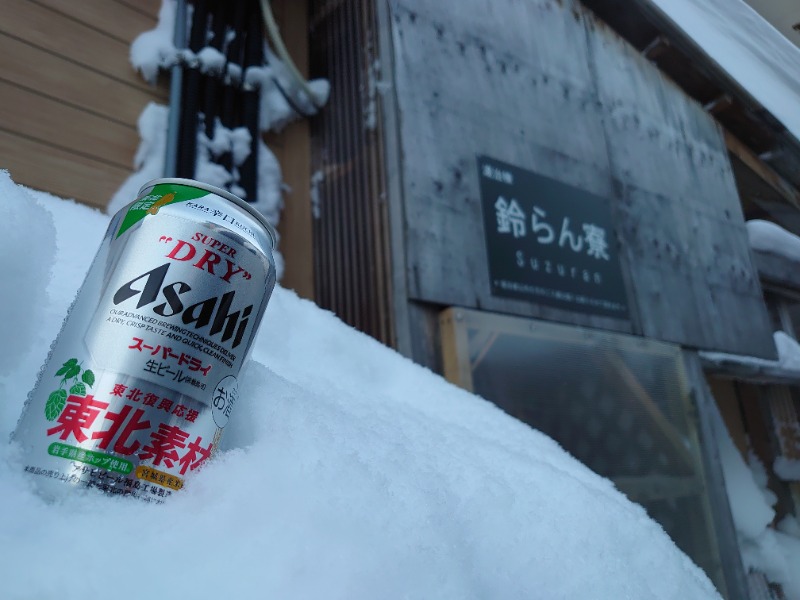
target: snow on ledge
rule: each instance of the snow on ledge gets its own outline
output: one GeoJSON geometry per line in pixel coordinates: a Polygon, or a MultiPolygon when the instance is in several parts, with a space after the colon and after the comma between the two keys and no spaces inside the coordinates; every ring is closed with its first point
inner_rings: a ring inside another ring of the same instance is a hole
{"type": "Polygon", "coordinates": [[[800,237],[769,221],[756,219],[745,222],[751,247],[755,250],[782,256],[793,261],[800,262],[800,237]]]}
{"type": "Polygon", "coordinates": [[[795,378],[800,379],[800,344],[783,331],[775,331],[773,337],[778,353],[778,360],[767,360],[749,356],[712,352],[699,352],[700,357],[706,361],[719,366],[736,365],[753,368],[758,371],[772,372],[778,376],[795,378]]]}

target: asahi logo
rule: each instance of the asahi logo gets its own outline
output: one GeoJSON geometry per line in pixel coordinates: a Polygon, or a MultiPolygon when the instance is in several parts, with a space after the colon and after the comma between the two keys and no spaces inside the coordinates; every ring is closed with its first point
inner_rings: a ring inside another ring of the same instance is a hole
{"type": "Polygon", "coordinates": [[[253,305],[234,310],[235,291],[230,291],[218,296],[213,296],[187,306],[184,295],[193,289],[188,283],[181,281],[165,283],[171,263],[167,262],[128,281],[117,290],[113,297],[113,305],[118,305],[138,296],[135,308],[139,309],[154,304],[151,309],[154,313],[163,317],[174,317],[179,315],[183,324],[198,330],[210,325],[209,336],[221,335],[221,342],[227,342],[233,338],[230,348],[235,348],[240,344],[246,329],[253,305]]]}

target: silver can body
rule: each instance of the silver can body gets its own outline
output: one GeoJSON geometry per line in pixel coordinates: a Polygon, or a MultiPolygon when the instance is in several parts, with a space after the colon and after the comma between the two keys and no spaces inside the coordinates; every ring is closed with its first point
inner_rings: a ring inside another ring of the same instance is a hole
{"type": "Polygon", "coordinates": [[[44,497],[56,498],[79,488],[96,488],[106,493],[130,496],[149,502],[162,502],[213,455],[237,401],[239,377],[275,283],[274,231],[261,215],[230,193],[191,180],[163,179],[147,183],[136,200],[116,213],[25,405],[12,438],[20,447],[22,465],[44,497]]]}

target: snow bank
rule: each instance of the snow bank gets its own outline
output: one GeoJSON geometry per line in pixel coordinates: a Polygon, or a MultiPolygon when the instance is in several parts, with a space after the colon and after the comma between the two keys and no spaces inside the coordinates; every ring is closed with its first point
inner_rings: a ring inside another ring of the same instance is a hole
{"type": "Polygon", "coordinates": [[[0,221],[7,233],[3,238],[3,247],[16,249],[21,260],[3,260],[3,279],[9,286],[3,289],[3,309],[0,321],[0,339],[8,341],[5,349],[0,355],[0,375],[7,375],[17,368],[22,357],[28,350],[27,343],[13,347],[13,341],[32,339],[36,333],[36,325],[46,301],[49,266],[54,261],[56,232],[51,215],[21,188],[14,184],[7,171],[0,170],[0,221]],[[24,249],[35,246],[35,251],[31,257],[24,249]]]}
{"type": "MultiPolygon", "coordinates": [[[[10,272],[9,289],[39,290],[35,302],[18,303],[16,322],[36,321],[36,329],[17,329],[1,351],[3,365],[15,365],[11,374],[0,380],[4,390],[0,428],[0,570],[4,598],[77,598],[113,596],[122,600],[150,595],[180,598],[493,598],[694,599],[718,597],[708,579],[639,508],[559,448],[555,442],[341,323],[334,316],[278,288],[267,313],[221,453],[162,507],[89,493],[49,505],[34,495],[6,440],[48,346],[90,260],[108,218],[87,208],[39,195],[57,225],[56,244],[36,246],[26,261],[35,268],[10,272]],[[30,357],[20,362],[11,354],[27,347],[30,357]],[[42,294],[48,266],[55,276],[42,294]]],[[[0,222],[0,234],[7,238],[45,215],[39,203],[18,201],[0,222]]],[[[0,294],[0,310],[7,315],[18,295],[0,294]]],[[[6,181],[4,194],[19,194],[6,181]]]]}
{"type": "Polygon", "coordinates": [[[775,29],[742,0],[650,0],[703,49],[710,58],[714,61],[784,125],[795,138],[800,140],[800,112],[796,109],[800,102],[800,50],[775,29]]]}

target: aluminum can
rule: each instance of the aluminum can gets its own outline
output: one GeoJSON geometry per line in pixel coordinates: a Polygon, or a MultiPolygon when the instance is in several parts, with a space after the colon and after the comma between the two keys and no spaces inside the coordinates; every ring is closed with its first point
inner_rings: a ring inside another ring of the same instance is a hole
{"type": "Polygon", "coordinates": [[[30,393],[12,438],[19,445],[21,466],[32,475],[40,494],[54,499],[82,488],[96,488],[110,494],[128,495],[148,502],[161,502],[184,485],[185,480],[213,456],[239,396],[239,377],[277,278],[273,258],[276,233],[260,213],[229,192],[187,179],[157,179],[144,186],[136,200],[119,211],[112,219],[97,254],[30,393]]]}

